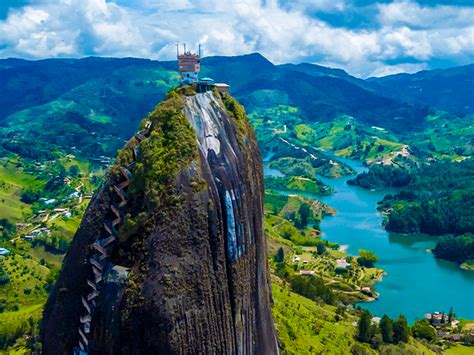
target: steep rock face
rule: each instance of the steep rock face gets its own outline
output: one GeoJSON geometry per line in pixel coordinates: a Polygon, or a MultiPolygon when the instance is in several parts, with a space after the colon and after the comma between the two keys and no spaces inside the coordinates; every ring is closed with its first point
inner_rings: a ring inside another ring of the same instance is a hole
{"type": "Polygon", "coordinates": [[[242,109],[234,99],[211,92],[193,95],[189,88],[181,88],[170,93],[143,124],[142,129],[122,150],[104,185],[96,194],[85,215],[66,258],[59,278],[45,308],[42,330],[43,351],[47,354],[69,353],[73,350],[104,354],[195,353],[272,354],[278,351],[270,304],[271,300],[265,243],[262,230],[263,204],[263,178],[261,161],[253,131],[242,109]]]}

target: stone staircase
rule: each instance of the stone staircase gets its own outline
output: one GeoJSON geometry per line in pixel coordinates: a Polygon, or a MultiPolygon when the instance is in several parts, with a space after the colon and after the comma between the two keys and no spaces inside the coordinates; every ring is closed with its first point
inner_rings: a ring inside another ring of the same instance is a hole
{"type": "MultiPolygon", "coordinates": [[[[127,195],[126,191],[131,181],[132,175],[130,171],[134,165],[139,153],[139,148],[136,144],[133,148],[134,161],[127,167],[120,166],[123,179],[120,183],[111,185],[110,188],[111,193],[115,193],[119,201],[117,204],[111,202],[109,207],[111,218],[103,221],[103,227],[106,236],[102,239],[98,239],[90,245],[90,254],[88,261],[92,271],[91,278],[87,279],[87,285],[89,286],[90,292],[81,296],[81,301],[83,305],[83,313],[80,317],[80,324],[78,330],[79,341],[77,346],[74,350],[74,354],[88,354],[90,329],[96,305],[96,300],[100,293],[105,275],[113,266],[109,259],[110,254],[112,247],[118,236],[117,230],[122,222],[123,210],[127,203],[127,195]]],[[[151,122],[147,121],[144,130],[138,132],[135,136],[138,143],[148,136],[151,130],[151,122]]]]}

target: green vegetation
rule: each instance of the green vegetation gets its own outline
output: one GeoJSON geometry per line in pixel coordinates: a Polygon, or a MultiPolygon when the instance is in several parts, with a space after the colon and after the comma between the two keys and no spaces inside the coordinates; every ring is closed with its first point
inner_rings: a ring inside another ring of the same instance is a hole
{"type": "Polygon", "coordinates": [[[381,270],[362,268],[355,259],[337,250],[337,246],[320,240],[316,247],[299,246],[296,240],[284,238],[276,232],[268,230],[268,226],[273,217],[266,212],[265,221],[268,247],[271,255],[270,266],[272,277],[273,314],[279,337],[280,350],[286,354],[317,353],[389,354],[396,353],[431,354],[431,350],[409,336],[409,328],[403,316],[394,321],[385,316],[381,321],[380,327],[376,326],[368,312],[349,306],[350,303],[368,297],[360,292],[361,286],[370,286],[381,274],[381,270]],[[344,257],[352,264],[350,268],[341,273],[334,267],[336,259],[344,257]],[[305,271],[300,276],[299,271],[305,271]],[[354,328],[354,323],[359,325],[354,328]]]}
{"type": "Polygon", "coordinates": [[[440,235],[449,233],[458,235],[473,232],[474,220],[474,201],[473,197],[474,189],[474,161],[469,159],[459,163],[439,162],[424,166],[415,172],[415,176],[408,185],[395,195],[386,196],[379,207],[385,210],[390,209],[386,226],[388,230],[404,233],[425,233],[435,235],[440,235]]]}
{"type": "Polygon", "coordinates": [[[324,184],[320,181],[313,177],[295,176],[290,177],[269,177],[265,179],[265,184],[266,188],[276,190],[282,190],[294,192],[303,192],[318,195],[326,195],[331,193],[331,188],[324,184]]]}
{"type": "Polygon", "coordinates": [[[384,315],[381,319],[379,325],[379,326],[383,341],[386,343],[391,343],[394,341],[394,337],[393,322],[387,315],[384,315]]]}
{"type": "Polygon", "coordinates": [[[270,168],[278,169],[287,176],[302,176],[308,178],[314,178],[316,174],[328,177],[340,177],[344,175],[349,175],[353,173],[352,169],[345,165],[335,160],[329,159],[322,156],[319,152],[317,157],[314,153],[310,153],[314,156],[298,157],[299,155],[280,148],[280,151],[271,158],[269,165],[270,168]]]}
{"type": "Polygon", "coordinates": [[[439,239],[436,246],[433,250],[433,254],[437,257],[456,262],[460,264],[464,264],[464,268],[468,269],[473,266],[474,252],[474,234],[468,233],[463,235],[457,236],[444,236],[439,239]]]}
{"type": "Polygon", "coordinates": [[[0,314],[0,347],[4,349],[8,348],[8,353],[11,354],[15,351],[24,350],[25,354],[32,350],[40,350],[39,335],[39,321],[42,315],[42,311],[43,303],[29,306],[25,306],[18,310],[10,312],[5,312],[0,314]]]}
{"type": "Polygon", "coordinates": [[[373,252],[364,250],[359,250],[358,252],[360,256],[357,258],[357,262],[362,266],[371,268],[375,266],[374,265],[378,260],[378,258],[373,252]]]}
{"type": "Polygon", "coordinates": [[[470,158],[457,163],[447,161],[433,162],[409,169],[404,169],[391,166],[371,166],[368,172],[360,174],[354,179],[348,182],[367,188],[392,187],[401,187],[400,191],[393,195],[387,195],[379,204],[379,209],[384,211],[387,216],[385,226],[387,230],[403,233],[424,233],[434,235],[449,235],[441,237],[433,251],[435,256],[460,263],[468,262],[463,266],[469,269],[469,260],[474,259],[474,216],[474,161],[470,158]]]}
{"type": "Polygon", "coordinates": [[[354,328],[351,323],[355,321],[358,317],[348,311],[345,312],[339,311],[337,307],[316,302],[292,292],[276,279],[272,279],[273,313],[278,333],[278,337],[281,351],[287,354],[300,354],[319,353],[323,352],[330,353],[350,353],[350,350],[356,341],[354,338],[354,328]]]}
{"type": "Polygon", "coordinates": [[[378,349],[382,347],[383,344],[391,344],[408,343],[410,339],[410,329],[404,316],[400,315],[396,320],[392,320],[386,315],[383,316],[378,325],[372,321],[372,315],[367,311],[363,311],[358,322],[357,339],[361,342],[371,344],[374,349],[378,349]]]}
{"type": "MultiPolygon", "coordinates": [[[[462,263],[465,268],[473,268],[472,243],[472,169],[468,159],[473,153],[473,115],[460,116],[408,105],[378,96],[370,84],[332,70],[315,66],[273,66],[258,54],[243,57],[210,59],[203,68],[203,74],[232,83],[232,89],[245,103],[263,153],[270,153],[269,166],[283,172],[286,177],[266,180],[267,189],[323,194],[329,192],[314,176],[335,177],[352,174],[352,170],[338,160],[339,156],[392,166],[373,165],[367,174],[357,177],[353,183],[369,188],[391,186],[403,188],[394,196],[388,196],[379,206],[387,215],[387,228],[406,233],[454,234],[440,239],[434,255],[462,263]],[[336,157],[328,156],[322,151],[331,151],[336,157]],[[434,162],[442,158],[452,163],[434,162]]],[[[126,138],[134,131],[139,122],[178,80],[173,64],[134,59],[87,58],[82,60],[25,62],[5,60],[6,80],[1,82],[6,94],[2,97],[0,135],[0,243],[13,251],[0,267],[0,325],[1,347],[21,353],[34,347],[36,326],[44,300],[89,200],[68,197],[77,191],[82,196],[91,195],[126,138]],[[23,237],[31,234],[35,227],[49,229],[28,243],[23,237]],[[54,212],[54,208],[68,208],[71,214],[70,218],[54,212]]],[[[387,324],[366,344],[357,341],[355,326],[362,313],[339,304],[370,299],[359,289],[372,286],[382,275],[382,270],[366,267],[377,261],[369,254],[356,259],[338,250],[338,245],[320,239],[319,223],[323,215],[335,212],[329,206],[300,196],[283,196],[267,190],[265,194],[265,230],[272,259],[274,310],[282,350],[286,353],[352,353],[356,354],[385,353],[431,353],[418,342],[392,344],[394,335],[387,324]],[[345,258],[352,265],[344,270],[335,267],[336,259],[345,258]],[[300,276],[299,271],[314,271],[314,275],[300,276]],[[292,262],[294,255],[302,260],[292,262]]],[[[154,123],[154,135],[143,144],[147,153],[142,154],[136,173],[147,183],[130,187],[138,192],[136,203],[151,214],[152,200],[165,203],[177,165],[186,164],[195,152],[191,142],[193,135],[179,113],[180,95],[193,94],[189,87],[168,96],[169,102],[150,115],[154,123]],[[184,133],[174,138],[171,132],[177,129],[184,133]]],[[[239,143],[245,145],[248,123],[243,108],[228,95],[221,98],[238,128],[239,143]]],[[[430,336],[425,324],[418,323],[413,333],[427,341],[430,336]]],[[[449,349],[448,353],[467,353],[471,348],[458,345],[449,349]]],[[[119,156],[119,163],[129,162],[130,149],[124,149],[119,156]]],[[[127,220],[129,229],[144,215],[140,214],[127,220]]],[[[440,108],[454,107],[450,98],[440,108]]],[[[415,95],[429,95],[426,87],[415,95]]],[[[455,107],[466,109],[464,104],[455,107]]]]}
{"type": "Polygon", "coordinates": [[[349,303],[359,300],[368,300],[375,296],[375,292],[367,291],[382,275],[383,271],[379,269],[365,267],[354,258],[339,250],[339,245],[327,241],[320,238],[320,233],[316,228],[324,214],[334,211],[320,202],[297,196],[289,196],[279,195],[267,192],[265,196],[265,209],[264,228],[267,239],[270,254],[272,258],[270,262],[272,272],[280,279],[284,281],[292,291],[305,296],[313,300],[321,300],[327,304],[335,304],[339,302],[349,303]],[[337,259],[344,259],[349,263],[346,268],[337,268],[337,259]],[[305,218],[312,223],[304,223],[305,218]]]}
{"type": "Polygon", "coordinates": [[[54,159],[46,158],[31,159],[27,157],[10,154],[1,160],[0,173],[2,180],[0,184],[0,208],[3,213],[0,222],[0,245],[11,250],[10,254],[0,258],[0,349],[8,349],[8,353],[27,353],[38,346],[38,322],[41,317],[43,304],[61,266],[62,261],[89,201],[83,197],[91,194],[98,185],[103,174],[103,164],[60,152],[55,152],[54,159]]]}
{"type": "MultiPolygon", "coordinates": [[[[351,117],[343,115],[331,122],[320,123],[312,125],[313,128],[305,127],[305,132],[311,132],[313,141],[316,146],[328,151],[334,151],[337,156],[366,161],[371,163],[384,161],[389,162],[398,155],[402,153],[404,145],[398,142],[398,138],[393,134],[382,128],[366,126],[358,122],[351,117]]],[[[306,133],[306,136],[310,135],[306,133]]]]}
{"type": "Polygon", "coordinates": [[[414,337],[424,339],[430,342],[436,339],[436,331],[434,327],[432,327],[428,320],[416,320],[411,329],[412,333],[414,337]]]}
{"type": "Polygon", "coordinates": [[[288,222],[293,222],[296,228],[311,226],[317,229],[322,218],[326,215],[334,214],[335,210],[319,201],[297,195],[283,195],[267,190],[265,193],[264,205],[266,214],[275,216],[273,218],[277,220],[284,219],[288,222]]]}
{"type": "MultiPolygon", "coordinates": [[[[174,90],[168,93],[165,101],[161,102],[147,118],[152,124],[153,129],[149,137],[139,144],[141,153],[133,171],[135,178],[129,188],[130,192],[134,197],[137,205],[137,211],[155,212],[163,203],[171,202],[165,206],[170,207],[174,194],[174,179],[181,168],[188,165],[197,155],[197,141],[193,130],[183,112],[184,100],[179,90],[174,90]]],[[[117,165],[126,165],[130,164],[131,147],[127,147],[117,156],[117,165]]],[[[114,167],[112,171],[118,170],[114,167]]]]}
{"type": "Polygon", "coordinates": [[[367,189],[375,189],[389,187],[406,187],[414,178],[414,173],[406,169],[383,165],[371,165],[368,172],[359,173],[355,178],[348,181],[348,184],[357,185],[367,189]]]}

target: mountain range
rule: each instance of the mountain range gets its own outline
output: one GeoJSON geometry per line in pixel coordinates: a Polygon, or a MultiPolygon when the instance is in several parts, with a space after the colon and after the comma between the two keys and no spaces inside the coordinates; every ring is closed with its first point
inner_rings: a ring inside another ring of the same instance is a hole
{"type": "MultiPolygon", "coordinates": [[[[62,149],[79,148],[86,155],[113,155],[127,137],[136,129],[139,119],[152,110],[155,104],[163,99],[165,92],[178,84],[175,60],[164,62],[132,58],[104,58],[91,57],[80,59],[51,59],[36,61],[17,59],[0,59],[0,137],[3,148],[26,156],[48,154],[53,144],[62,149]]],[[[232,94],[242,102],[249,113],[279,105],[286,105],[298,108],[301,115],[310,122],[329,121],[341,115],[351,116],[361,123],[385,128],[397,133],[422,129],[427,115],[437,110],[447,110],[462,116],[473,113],[474,65],[362,80],[341,70],[306,63],[275,65],[258,53],[233,57],[203,57],[201,77],[207,76],[230,84],[232,94]]]]}

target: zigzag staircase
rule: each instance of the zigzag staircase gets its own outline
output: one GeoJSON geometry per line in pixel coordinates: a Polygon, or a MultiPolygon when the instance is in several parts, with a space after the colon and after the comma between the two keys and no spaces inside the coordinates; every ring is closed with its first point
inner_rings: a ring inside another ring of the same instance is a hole
{"type": "MultiPolygon", "coordinates": [[[[117,239],[117,230],[122,222],[123,209],[127,203],[127,195],[126,191],[130,183],[132,176],[131,170],[137,159],[139,151],[137,145],[133,145],[133,157],[134,161],[127,167],[119,167],[124,180],[120,183],[111,185],[110,191],[116,194],[120,202],[116,205],[110,202],[110,211],[113,219],[103,221],[103,228],[107,237],[95,241],[90,246],[91,251],[88,260],[92,270],[92,277],[87,280],[87,284],[90,288],[90,292],[81,296],[81,300],[83,307],[83,315],[80,316],[80,324],[78,329],[79,341],[73,352],[76,355],[83,355],[88,354],[89,348],[89,340],[90,328],[96,305],[96,298],[99,296],[105,272],[110,269],[111,262],[108,260],[112,246],[117,239]]],[[[148,136],[151,130],[151,122],[147,121],[144,130],[138,132],[135,136],[138,143],[148,136]]]]}

